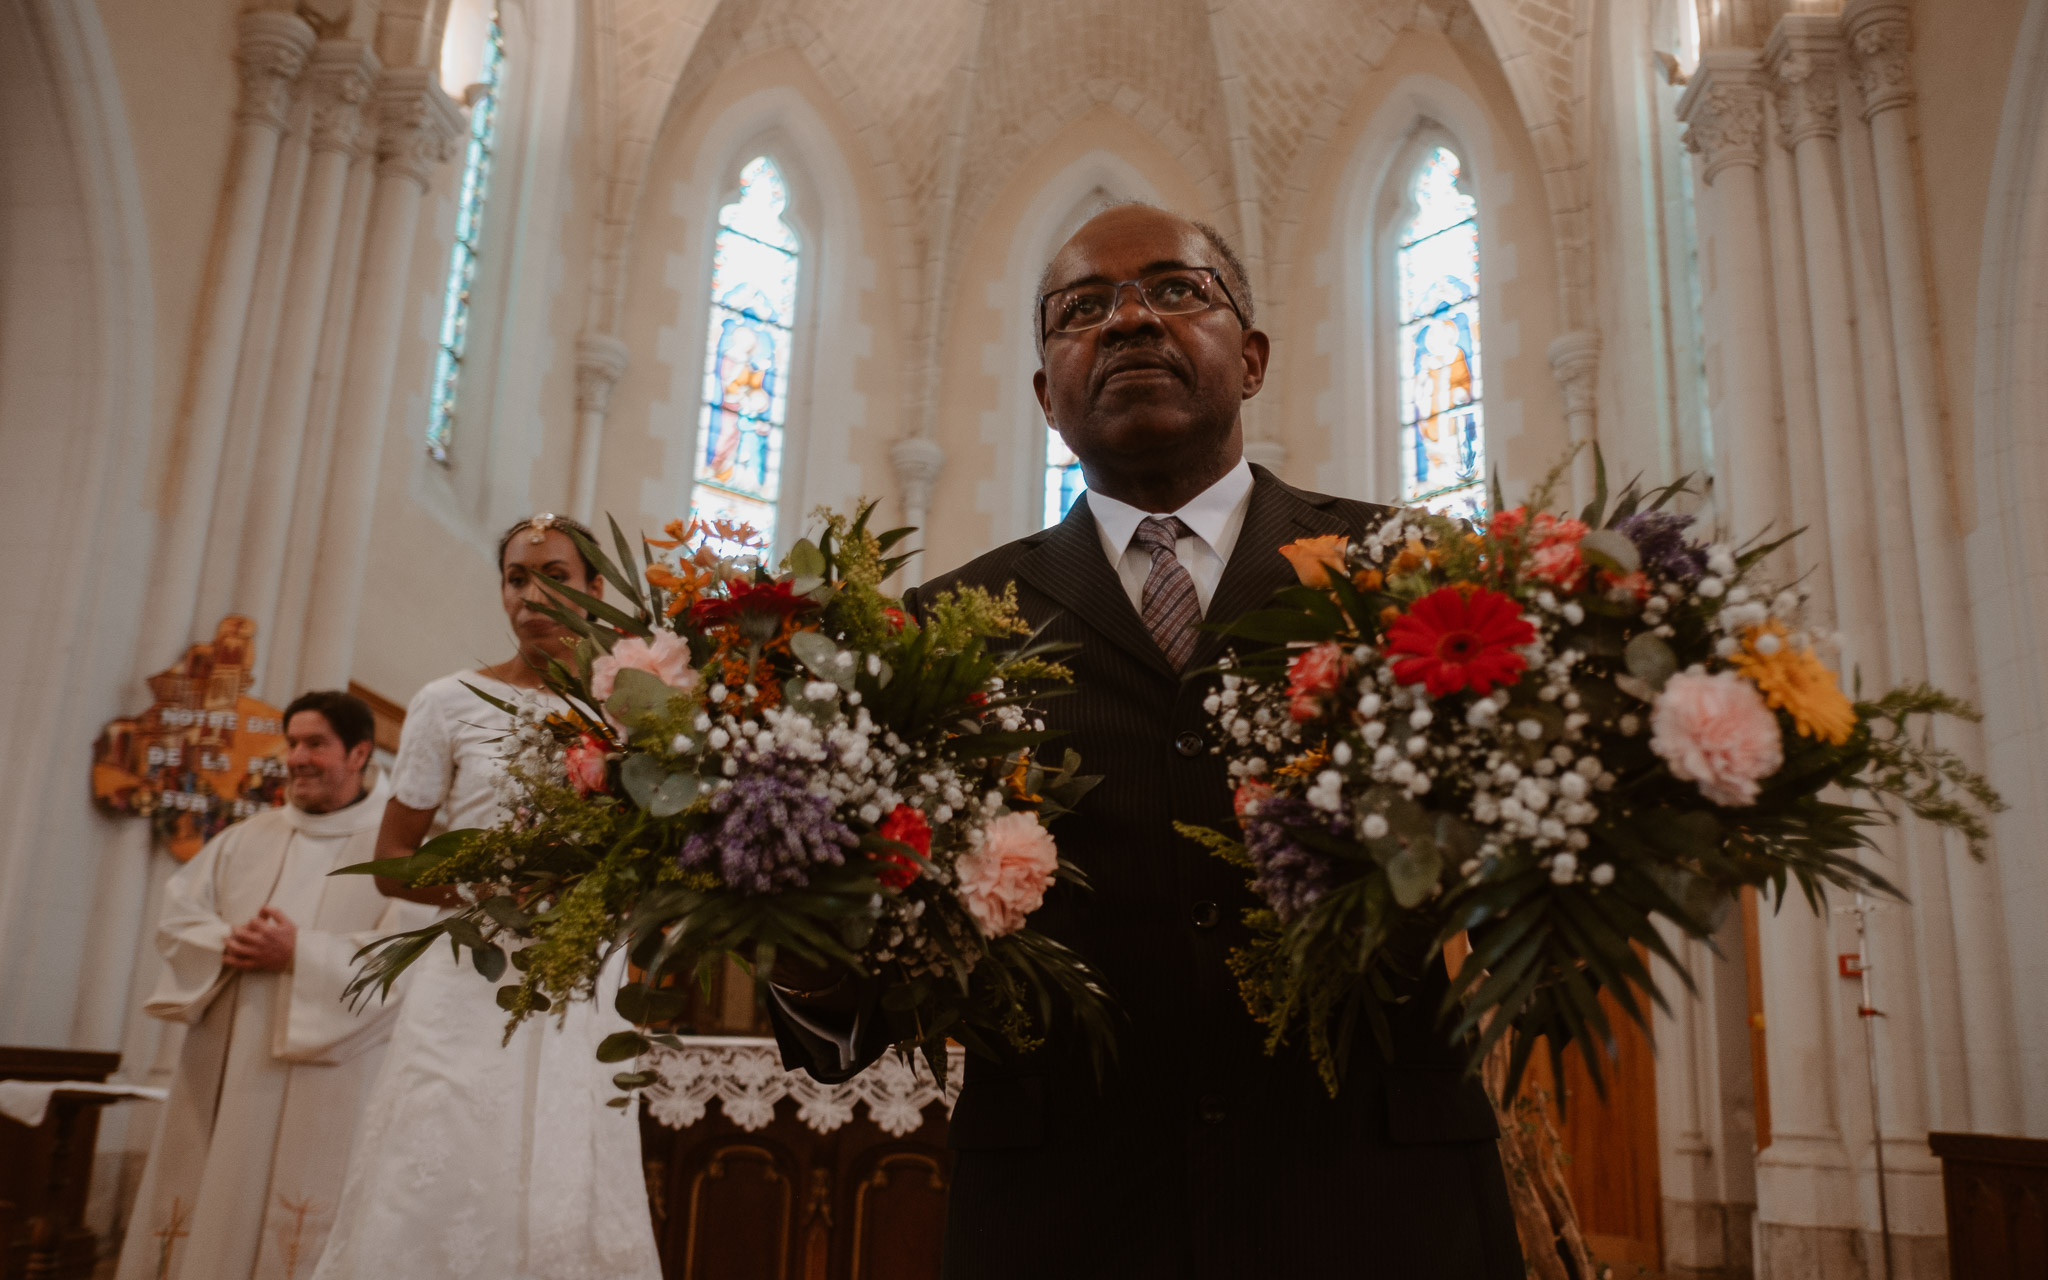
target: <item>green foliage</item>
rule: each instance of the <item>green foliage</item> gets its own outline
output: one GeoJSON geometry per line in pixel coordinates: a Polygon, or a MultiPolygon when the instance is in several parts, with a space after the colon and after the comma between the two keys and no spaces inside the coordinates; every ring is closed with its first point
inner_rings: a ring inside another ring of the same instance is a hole
{"type": "MultiPolygon", "coordinates": [[[[730,777],[735,758],[700,721],[707,712],[767,728],[761,709],[777,705],[812,718],[849,716],[854,706],[900,755],[943,760],[967,795],[999,789],[1013,805],[1052,823],[1096,784],[1070,750],[1055,764],[1038,753],[1050,735],[1034,727],[1034,702],[1071,677],[1023,618],[1013,589],[998,597],[974,588],[940,594],[922,627],[881,586],[907,558],[891,552],[910,531],[869,532],[870,502],[850,518],[822,511],[817,533],[790,548],[781,578],[719,560],[712,570],[701,546],[655,576],[697,590],[721,580],[786,583],[781,602],[798,597],[796,630],[781,621],[790,608],[739,608],[723,622],[670,621],[671,598],[635,575],[628,539],[612,525],[615,558],[585,537],[576,541],[617,596],[610,602],[553,582],[542,610],[580,638],[572,656],[543,673],[575,714],[522,725],[511,772],[514,817],[499,827],[442,836],[411,857],[352,868],[418,886],[461,885],[467,906],[425,928],[366,947],[351,999],[383,992],[409,964],[443,939],[493,983],[510,1032],[524,1019],[594,997],[600,969],[623,948],[642,975],[617,995],[617,1010],[642,1027],[679,1016],[687,984],[708,982],[730,956],[765,984],[781,959],[867,984],[901,1052],[918,1052],[943,1076],[949,1037],[987,1054],[1035,1045],[1057,1025],[1075,1028],[1101,1063],[1110,1051],[1114,1006],[1078,957],[1030,930],[988,940],[951,887],[949,861],[964,846],[970,815],[933,807],[927,815],[948,852],[942,864],[878,833],[876,821],[848,807],[838,815],[859,842],[843,866],[810,866],[804,885],[757,893],[724,884],[714,866],[682,867],[685,844],[717,826],[710,804],[721,763],[730,777]],[[652,638],[658,629],[682,635],[701,679],[679,690],[643,670],[619,669],[601,706],[590,688],[594,664],[626,634],[652,638]],[[593,739],[610,749],[603,784],[585,793],[561,781],[563,748],[593,739]],[[876,943],[877,930],[916,906],[922,950],[901,953],[876,943]],[[912,858],[924,873],[905,886],[884,885],[875,852],[912,858]],[[813,697],[819,681],[836,693],[813,697]]],[[[602,1061],[626,1063],[659,1039],[638,1031],[611,1036],[598,1051],[602,1061]]],[[[1057,878],[1085,890],[1080,871],[1063,862],[1057,878]]],[[[518,721],[520,710],[480,690],[478,695],[518,721]]],[[[648,1082],[647,1072],[622,1072],[621,1088],[648,1082]]]]}
{"type": "Polygon", "coordinates": [[[1178,834],[1201,845],[1210,853],[1244,870],[1255,870],[1255,866],[1248,855],[1242,842],[1212,829],[1177,821],[1172,825],[1178,834]]]}
{"type": "Polygon", "coordinates": [[[1894,690],[1876,701],[1857,703],[1857,713],[1872,729],[1865,745],[1868,761],[1864,776],[1865,786],[1881,803],[1894,797],[1920,819],[1957,831],[1966,839],[1971,855],[1981,861],[1990,833],[1986,816],[2005,811],[2006,804],[1983,775],[1970,767],[1956,752],[1935,742],[1931,724],[1917,738],[1907,727],[1911,717],[1947,716],[1973,723],[1981,722],[1981,714],[1973,705],[1922,683],[1894,690]]]}
{"type": "Polygon", "coordinates": [[[930,647],[935,654],[962,653],[979,640],[1028,635],[1032,629],[1023,619],[1017,603],[1015,585],[1010,583],[1001,596],[993,596],[983,588],[970,586],[954,588],[935,593],[925,604],[925,628],[930,636],[930,647]]]}
{"type": "MultiPolygon", "coordinates": [[[[1409,993],[1414,967],[1462,934],[1474,949],[1435,1015],[1446,1039],[1466,1047],[1473,1072],[1509,1036],[1509,1092],[1516,1088],[1536,1043],[1546,1042],[1555,1066],[1577,1044],[1598,1090],[1614,1034],[1612,1008],[1647,1029],[1651,1007],[1665,1005],[1649,962],[1660,959],[1692,984],[1671,940],[1675,934],[1709,942],[1742,889],[1755,888],[1778,909],[1795,897],[1820,912],[1830,891],[1898,897],[1874,858],[1873,828],[1904,813],[1961,836],[1978,857],[2002,802],[1986,778],[1921,720],[1978,718],[1973,706],[1921,684],[1855,704],[1858,727],[1842,745],[1803,736],[1781,711],[1783,761],[1751,804],[1714,806],[1654,754],[1641,722],[1669,679],[1695,662],[1714,664],[1724,597],[1667,596],[1661,625],[1645,625],[1636,601],[1600,588],[1566,590],[1521,568],[1536,547],[1536,519],[1498,522],[1484,536],[1443,517],[1410,510],[1397,517],[1422,535],[1378,551],[1355,544],[1327,587],[1290,586],[1222,631],[1249,643],[1227,669],[1253,683],[1250,706],[1285,717],[1286,661],[1300,647],[1334,641],[1373,664],[1386,627],[1382,612],[1450,584],[1472,582],[1509,592],[1545,619],[1548,652],[1573,654],[1544,699],[1534,679],[1511,686],[1498,723],[1530,725],[1529,734],[1481,740],[1487,768],[1556,769],[1545,757],[1567,736],[1566,707],[1594,728],[1573,743],[1600,762],[1598,816],[1582,820],[1572,868],[1553,879],[1552,855],[1492,825],[1484,843],[1473,825],[1474,765],[1465,757],[1433,774],[1425,803],[1387,797],[1354,769],[1345,781],[1356,833],[1288,826],[1286,837],[1330,862],[1337,883],[1287,921],[1264,909],[1247,914],[1252,937],[1229,959],[1248,1008],[1268,1030],[1269,1050],[1299,1040],[1334,1093],[1364,1026],[1386,1046],[1385,1019],[1409,993]],[[1385,834],[1365,837],[1367,815],[1386,819],[1385,834]],[[1573,608],[1533,603],[1544,593],[1571,599],[1573,608]]],[[[1593,496],[1580,515],[1591,530],[1576,546],[1586,565],[1621,577],[1645,568],[1638,547],[1614,525],[1688,493],[1688,477],[1649,491],[1636,478],[1613,495],[1596,449],[1593,496]]],[[[1377,739],[1352,736],[1348,685],[1325,720],[1243,749],[1284,794],[1297,795],[1325,760],[1286,776],[1318,744],[1343,740],[1363,760],[1377,739]]],[[[1178,831],[1237,867],[1255,872],[1243,843],[1222,832],[1180,825],[1178,831]]],[[[1730,588],[1789,539],[1758,539],[1736,551],[1730,588]]],[[[1569,455],[1539,482],[1526,510],[1546,511],[1566,478],[1569,455]]],[[[1433,724],[1461,726],[1470,702],[1435,699],[1433,724]]]]}

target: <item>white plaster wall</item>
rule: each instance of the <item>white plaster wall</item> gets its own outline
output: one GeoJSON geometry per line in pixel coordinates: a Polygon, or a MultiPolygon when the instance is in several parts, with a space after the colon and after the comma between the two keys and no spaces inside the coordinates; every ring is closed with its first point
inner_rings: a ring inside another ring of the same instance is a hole
{"type": "Polygon", "coordinates": [[[2048,827],[2048,671],[2044,671],[2042,637],[2048,634],[2048,448],[2041,405],[2048,402],[2048,2],[2033,0],[2027,8],[2005,94],[1982,247],[1976,324],[1979,339],[1971,387],[1962,396],[1974,410],[1976,447],[1971,472],[1979,502],[1979,520],[1967,543],[1991,774],[2012,808],[1998,823],[1998,853],[2014,1001],[2011,1015],[2019,1052],[2019,1118],[2026,1136],[2048,1137],[2048,981],[2048,935],[2039,924],[2048,911],[2048,863],[2039,856],[2040,833],[2048,827]]]}
{"type": "Polygon", "coordinates": [[[151,362],[147,252],[120,101],[95,13],[88,7],[10,0],[0,10],[0,227],[0,459],[0,502],[19,545],[13,606],[0,612],[0,639],[15,658],[0,679],[0,979],[0,1042],[115,1047],[134,925],[148,863],[146,848],[90,809],[84,774],[97,728],[141,692],[133,675],[137,565],[145,564],[149,525],[141,506],[151,362]]]}

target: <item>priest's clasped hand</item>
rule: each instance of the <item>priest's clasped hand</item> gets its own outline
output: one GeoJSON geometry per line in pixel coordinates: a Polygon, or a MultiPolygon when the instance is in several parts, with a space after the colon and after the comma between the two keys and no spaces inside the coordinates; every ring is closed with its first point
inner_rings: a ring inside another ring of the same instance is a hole
{"type": "Polygon", "coordinates": [[[247,971],[281,972],[290,968],[294,956],[297,930],[294,922],[275,907],[264,905],[253,919],[239,926],[231,933],[224,946],[223,963],[230,968],[247,971]]]}

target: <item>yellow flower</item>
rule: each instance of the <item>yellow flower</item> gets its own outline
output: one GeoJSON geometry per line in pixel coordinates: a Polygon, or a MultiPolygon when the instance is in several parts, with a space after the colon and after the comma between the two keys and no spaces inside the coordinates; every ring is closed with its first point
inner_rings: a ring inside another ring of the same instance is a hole
{"type": "Polygon", "coordinates": [[[1787,642],[1785,626],[1772,622],[1751,628],[1744,636],[1741,650],[1729,658],[1732,664],[1756,685],[1770,706],[1788,712],[1800,734],[1839,746],[1846,742],[1857,723],[1852,703],[1841,690],[1835,673],[1823,664],[1810,648],[1793,649],[1787,642]]]}
{"type": "Polygon", "coordinates": [[[1276,777],[1304,779],[1312,778],[1324,768],[1330,758],[1326,747],[1319,746],[1312,749],[1288,764],[1279,766],[1274,772],[1276,777]]]}
{"type": "Polygon", "coordinates": [[[1343,571],[1348,539],[1343,533],[1300,539],[1278,549],[1280,554],[1290,562],[1302,584],[1312,588],[1321,588],[1329,586],[1331,569],[1343,571]]]}
{"type": "Polygon", "coordinates": [[[1402,551],[1397,554],[1388,571],[1389,576],[1398,576],[1413,573],[1426,566],[1435,566],[1440,558],[1440,551],[1427,547],[1418,539],[1410,538],[1402,551]]]}

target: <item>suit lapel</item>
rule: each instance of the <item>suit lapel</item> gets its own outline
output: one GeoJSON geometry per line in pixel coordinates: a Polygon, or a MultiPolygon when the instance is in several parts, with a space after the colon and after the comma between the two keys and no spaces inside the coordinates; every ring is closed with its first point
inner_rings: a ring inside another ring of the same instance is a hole
{"type": "MultiPolygon", "coordinates": [[[[1262,467],[1254,466],[1255,483],[1243,526],[1204,620],[1214,623],[1228,622],[1269,602],[1274,591],[1298,581],[1292,568],[1278,548],[1302,537],[1351,532],[1341,517],[1312,503],[1262,467]]],[[[1206,629],[1199,637],[1188,669],[1192,671],[1215,664],[1228,643],[1227,638],[1206,629]]]]}
{"type": "Polygon", "coordinates": [[[1015,575],[1056,600],[1092,628],[1169,679],[1178,678],[1141,621],[1105,553],[1084,493],[1063,521],[1047,531],[1017,563],[1015,575]]]}

